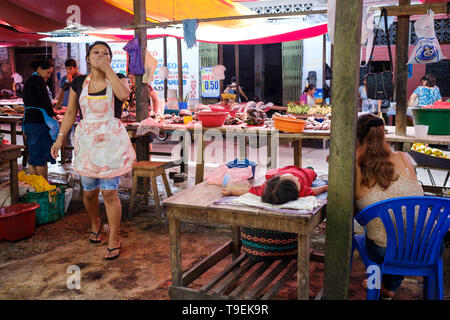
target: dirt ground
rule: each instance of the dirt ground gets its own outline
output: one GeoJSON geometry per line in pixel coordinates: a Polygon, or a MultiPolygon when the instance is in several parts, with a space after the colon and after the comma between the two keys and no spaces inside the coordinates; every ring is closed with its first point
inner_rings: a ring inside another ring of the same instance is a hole
{"type": "MultiPolygon", "coordinates": [[[[107,246],[107,235],[104,231],[102,235],[103,241],[99,244],[88,243],[89,220],[80,197],[79,186],[75,183],[74,195],[67,213],[64,218],[54,223],[37,227],[34,235],[30,238],[15,242],[0,241],[0,300],[42,299],[109,300],[113,299],[128,300],[169,300],[168,289],[171,281],[168,221],[164,217],[160,223],[156,218],[151,201],[149,207],[142,207],[138,214],[130,219],[126,219],[129,196],[128,190],[119,190],[123,208],[123,216],[120,233],[123,240],[123,248],[119,259],[112,261],[103,260],[107,246]],[[67,279],[72,275],[66,271],[72,264],[81,268],[81,289],[67,289],[67,279]]],[[[182,222],[181,232],[183,269],[187,270],[207,256],[229,239],[230,231],[225,225],[203,226],[182,222]]],[[[365,290],[360,286],[365,276],[365,269],[359,257],[355,252],[350,282],[349,296],[351,300],[365,300],[365,290]]],[[[422,300],[422,279],[418,277],[407,277],[398,290],[394,299],[403,300],[422,300]]],[[[320,291],[323,286],[324,263],[310,262],[310,298],[313,299],[320,291]]],[[[326,221],[316,228],[311,238],[311,246],[315,251],[324,253],[326,221]]],[[[295,274],[274,299],[294,300],[297,296],[297,283],[295,274]]],[[[450,290],[449,267],[450,255],[447,249],[444,258],[445,299],[450,299],[450,290]]],[[[223,261],[214,269],[192,284],[193,288],[199,287],[220,270],[229,261],[223,261]]],[[[169,180],[173,193],[193,185],[191,176],[188,180],[178,185],[169,180]]],[[[51,179],[64,181],[66,177],[64,171],[49,174],[51,179]]],[[[100,216],[103,224],[107,222],[104,206],[101,200],[100,216]]],[[[162,181],[158,181],[159,190],[163,190],[162,181]]]]}

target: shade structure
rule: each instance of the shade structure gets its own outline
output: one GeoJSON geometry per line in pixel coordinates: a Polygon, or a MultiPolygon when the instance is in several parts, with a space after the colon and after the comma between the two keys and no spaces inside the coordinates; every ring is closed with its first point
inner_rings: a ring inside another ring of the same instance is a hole
{"type": "MultiPolygon", "coordinates": [[[[313,24],[301,23],[274,26],[269,24],[262,23],[234,28],[225,28],[217,26],[200,25],[197,31],[196,37],[198,42],[204,42],[222,44],[232,44],[249,45],[277,43],[300,40],[322,35],[327,33],[327,22],[322,22],[313,24]]],[[[88,32],[89,35],[102,38],[109,41],[127,41],[133,38],[134,34],[132,30],[111,29],[94,32],[88,32]]],[[[152,29],[147,30],[147,39],[155,39],[165,37],[173,37],[183,39],[183,29],[163,28],[152,29]]]]}
{"type": "MultiPolygon", "coordinates": [[[[97,29],[108,28],[119,28],[133,23],[133,0],[57,0],[0,0],[0,18],[20,32],[48,32],[66,28],[68,19],[81,25],[97,29]]],[[[198,18],[209,18],[253,14],[251,10],[238,3],[227,0],[169,0],[159,1],[147,0],[147,22],[158,22],[198,18]]],[[[238,21],[216,22],[220,25],[226,24],[230,25],[243,24],[238,21]]]]}
{"type": "Polygon", "coordinates": [[[24,44],[38,41],[38,40],[44,36],[35,34],[19,32],[7,27],[3,26],[0,25],[0,46],[9,46],[19,44],[24,44]]]}

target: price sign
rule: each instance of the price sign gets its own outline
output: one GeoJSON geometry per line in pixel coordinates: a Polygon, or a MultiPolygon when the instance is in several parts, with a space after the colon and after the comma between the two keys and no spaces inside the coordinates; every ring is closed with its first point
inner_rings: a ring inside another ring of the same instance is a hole
{"type": "Polygon", "coordinates": [[[214,80],[214,79],[212,71],[212,67],[205,67],[201,69],[201,83],[202,97],[205,98],[218,98],[220,95],[219,80],[214,80]]]}

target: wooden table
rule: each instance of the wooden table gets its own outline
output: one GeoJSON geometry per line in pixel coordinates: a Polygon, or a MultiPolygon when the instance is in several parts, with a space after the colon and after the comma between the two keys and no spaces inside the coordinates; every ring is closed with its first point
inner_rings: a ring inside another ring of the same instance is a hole
{"type": "Polygon", "coordinates": [[[0,124],[9,124],[10,126],[10,130],[5,130],[0,128],[0,133],[4,133],[12,135],[11,136],[11,144],[17,144],[17,135],[22,135],[23,137],[24,149],[22,152],[23,159],[22,160],[22,167],[26,167],[28,159],[28,150],[24,133],[23,132],[23,127],[21,131],[17,131],[17,126],[22,124],[23,116],[24,115],[19,115],[17,116],[0,116],[0,124]]]}
{"type": "Polygon", "coordinates": [[[414,127],[407,127],[406,136],[396,135],[394,126],[384,126],[389,131],[386,135],[386,141],[393,143],[397,142],[400,143],[410,143],[410,144],[418,142],[420,143],[440,145],[450,145],[450,135],[429,135],[424,139],[418,138],[415,136],[415,132],[414,127]]]}
{"type": "Polygon", "coordinates": [[[169,289],[169,296],[174,299],[257,299],[266,286],[284,270],[289,269],[278,283],[269,289],[262,299],[269,299],[274,296],[286,281],[297,271],[298,288],[297,293],[298,299],[309,299],[309,261],[314,259],[323,262],[323,256],[312,254],[309,247],[311,231],[326,217],[326,205],[318,207],[309,215],[286,214],[248,206],[222,205],[215,205],[214,202],[222,198],[220,186],[209,185],[204,182],[176,194],[163,201],[169,221],[170,249],[172,278],[172,283],[169,289]],[[298,234],[298,258],[296,264],[281,263],[252,289],[246,292],[262,273],[262,269],[266,270],[272,262],[260,262],[261,266],[248,278],[253,280],[237,284],[240,278],[252,268],[255,263],[249,260],[246,255],[240,253],[240,230],[241,226],[294,233],[298,234]],[[182,220],[200,224],[218,223],[232,226],[232,240],[228,242],[191,269],[183,273],[181,257],[181,239],[180,224],[182,220]],[[232,263],[199,290],[187,287],[193,282],[219,262],[231,255],[232,263]],[[231,295],[224,295],[228,290],[232,290],[231,295]],[[234,284],[238,286],[233,289],[234,284]]]}
{"type": "Polygon", "coordinates": [[[17,203],[19,200],[18,175],[18,170],[17,159],[21,157],[22,153],[21,150],[25,147],[21,145],[16,145],[10,144],[12,145],[0,145],[0,161],[9,161],[10,173],[10,186],[11,200],[11,204],[17,203]]]}
{"type": "MultiPolygon", "coordinates": [[[[247,145],[246,140],[256,139],[257,145],[264,144],[268,145],[267,152],[267,168],[278,168],[278,148],[280,144],[292,142],[294,147],[293,164],[302,167],[302,139],[330,139],[330,131],[323,131],[296,133],[283,133],[273,128],[261,127],[250,127],[239,125],[225,125],[213,128],[197,126],[189,126],[173,124],[165,124],[158,127],[162,131],[171,131],[176,133],[176,135],[182,137],[183,145],[183,150],[190,150],[191,136],[192,134],[196,145],[196,166],[195,183],[197,184],[202,182],[204,178],[204,153],[206,146],[207,140],[216,133],[230,139],[237,139],[238,143],[238,153],[240,159],[248,158],[247,145]]],[[[135,137],[138,124],[126,124],[130,137],[135,137]]],[[[182,157],[185,168],[185,172],[187,172],[187,164],[189,160],[189,152],[184,152],[182,157]]]]}
{"type": "Polygon", "coordinates": [[[17,131],[17,125],[20,125],[22,122],[23,116],[0,116],[0,124],[10,124],[10,131],[6,130],[0,129],[0,133],[6,133],[11,135],[11,141],[12,145],[17,143],[17,139],[16,138],[17,134],[22,135],[23,135],[23,131],[17,131]]]}

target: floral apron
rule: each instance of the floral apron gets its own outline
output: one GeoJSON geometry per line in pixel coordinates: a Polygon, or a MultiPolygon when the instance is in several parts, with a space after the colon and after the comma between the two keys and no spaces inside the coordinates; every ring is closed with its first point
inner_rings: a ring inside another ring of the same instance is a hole
{"type": "Polygon", "coordinates": [[[132,170],[132,166],[136,156],[125,127],[120,120],[114,117],[114,96],[112,88],[107,79],[106,95],[100,96],[89,96],[88,91],[91,75],[88,75],[83,83],[82,91],[79,100],[83,118],[76,127],[74,138],[74,169],[79,175],[95,178],[103,178],[108,179],[120,176],[132,170]]]}

